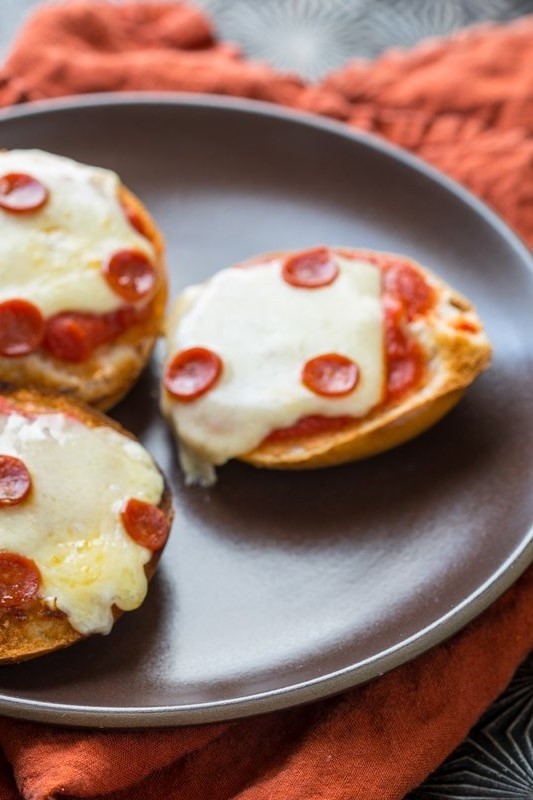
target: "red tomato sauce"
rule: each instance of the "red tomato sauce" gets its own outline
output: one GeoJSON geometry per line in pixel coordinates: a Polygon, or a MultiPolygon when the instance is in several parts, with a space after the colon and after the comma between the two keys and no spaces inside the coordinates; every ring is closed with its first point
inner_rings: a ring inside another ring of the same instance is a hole
{"type": "Polygon", "coordinates": [[[306,437],[325,432],[334,432],[343,428],[353,421],[351,417],[347,416],[341,417],[325,417],[317,415],[302,418],[296,423],[289,427],[275,430],[264,440],[270,442],[279,442],[296,437],[306,437]]]}
{"type": "MultiPolygon", "coordinates": [[[[426,314],[434,305],[436,298],[434,290],[408,261],[392,255],[360,251],[339,250],[342,256],[348,258],[362,258],[382,269],[382,298],[384,313],[384,329],[386,372],[386,382],[383,402],[388,403],[397,401],[420,384],[425,374],[425,354],[419,343],[407,333],[407,323],[419,316],[426,314]]],[[[327,417],[315,415],[303,418],[290,427],[273,431],[266,437],[265,442],[283,441],[288,439],[341,430],[354,420],[350,417],[327,417]]]]}
{"type": "Polygon", "coordinates": [[[89,359],[95,349],[101,345],[109,343],[135,324],[145,320],[150,312],[151,304],[140,309],[130,306],[124,306],[116,311],[105,314],[97,314],[82,312],[63,312],[48,319],[46,323],[42,347],[53,356],[61,360],[73,363],[80,363],[89,359]]]}

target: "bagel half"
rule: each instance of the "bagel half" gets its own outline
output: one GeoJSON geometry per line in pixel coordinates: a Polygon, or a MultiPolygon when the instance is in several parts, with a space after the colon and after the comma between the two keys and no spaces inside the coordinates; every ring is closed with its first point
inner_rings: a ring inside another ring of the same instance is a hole
{"type": "MultiPolygon", "coordinates": [[[[141,201],[119,181],[114,212],[115,217],[126,216],[135,223],[125,225],[129,244],[124,247],[136,247],[130,243],[146,241],[151,252],[150,260],[156,276],[156,289],[134,321],[107,341],[92,348],[89,356],[77,361],[60,358],[43,345],[22,356],[0,355],[0,380],[15,386],[32,387],[39,390],[58,391],[78,398],[102,410],[107,410],[117,403],[132,387],[148,360],[158,337],[161,333],[167,298],[167,281],[163,238],[154,221],[141,201]]],[[[23,215],[13,215],[0,208],[0,233],[3,223],[11,225],[15,216],[18,224],[20,216],[24,225],[38,224],[40,209],[23,215]]],[[[47,270],[52,282],[54,271],[46,262],[39,268],[47,270]]],[[[61,163],[66,160],[39,152],[39,158],[48,157],[61,163]]],[[[62,218],[60,214],[51,227],[56,226],[61,231],[62,218]]],[[[62,308],[61,312],[75,312],[80,310],[75,306],[62,308]]],[[[49,232],[45,229],[43,235],[54,236],[54,230],[49,232]]],[[[53,241],[51,237],[50,251],[53,258],[53,241]]],[[[98,308],[93,308],[90,313],[99,314],[98,308]]],[[[0,315],[0,340],[2,320],[0,315]]]]}
{"type": "MultiPolygon", "coordinates": [[[[133,549],[134,557],[127,564],[137,597],[142,603],[145,580],[150,580],[156,569],[164,544],[159,542],[155,550],[132,541],[118,517],[121,510],[105,506],[111,496],[105,483],[106,463],[96,463],[94,469],[103,471],[101,485],[93,487],[93,493],[101,497],[101,508],[95,511],[95,518],[103,520],[101,530],[85,530],[76,515],[76,502],[67,507],[63,521],[64,527],[51,558],[47,549],[46,566],[39,562],[40,532],[39,524],[40,514],[48,514],[51,521],[58,517],[57,509],[69,496],[69,485],[55,495],[44,496],[49,487],[42,475],[33,473],[29,465],[32,485],[29,495],[17,505],[10,506],[1,504],[2,480],[0,475],[0,665],[33,658],[69,646],[94,633],[107,633],[124,610],[132,610],[128,599],[127,609],[111,603],[99,630],[81,629],[73,621],[73,613],[61,609],[61,597],[50,594],[49,588],[54,586],[54,564],[59,563],[65,548],[69,548],[68,583],[65,603],[82,619],[87,614],[89,629],[100,616],[85,608],[90,599],[104,604],[114,591],[120,596],[129,596],[123,577],[119,574],[116,587],[105,582],[115,573],[105,565],[100,571],[99,555],[94,561],[82,555],[94,547],[98,553],[99,537],[106,538],[110,519],[113,523],[113,537],[124,537],[123,549],[101,547],[102,554],[116,557],[118,553],[124,553],[125,561],[133,549]],[[34,562],[42,575],[38,592],[24,602],[13,603],[9,598],[1,568],[3,554],[16,552],[7,528],[16,530],[20,522],[20,554],[34,562]],[[35,532],[20,515],[28,513],[35,515],[35,532]],[[33,535],[37,537],[36,553],[24,543],[26,533],[29,541],[33,535]],[[77,563],[77,552],[83,553],[77,563]],[[80,605],[76,599],[79,591],[80,605]]],[[[75,438],[82,427],[85,444],[90,443],[93,432],[112,431],[110,443],[106,432],[106,450],[96,451],[102,462],[101,453],[109,453],[113,458],[113,449],[135,446],[128,454],[129,459],[141,458],[142,470],[125,493],[143,496],[146,486],[156,486],[150,499],[160,512],[159,516],[168,532],[173,516],[171,494],[163,477],[147,454],[140,456],[140,446],[132,435],[114,421],[74,399],[30,390],[5,390],[0,397],[0,417],[21,416],[28,421],[21,429],[21,441],[29,435],[27,431],[33,421],[45,420],[44,435],[56,425],[63,425],[75,438]],[[151,480],[146,484],[146,473],[151,480]]],[[[68,462],[62,467],[60,463],[61,456],[50,439],[50,470],[68,471],[68,462]]],[[[5,439],[5,425],[0,435],[0,453],[8,447],[11,455],[16,454],[12,439],[5,439]]],[[[79,452],[81,480],[91,453],[79,452]]],[[[113,480],[121,481],[119,469],[115,469],[113,480]]],[[[20,458],[24,461],[25,445],[21,444],[20,458]]],[[[64,582],[64,575],[58,583],[60,596],[64,582]]]]}
{"type": "Polygon", "coordinates": [[[405,256],[335,247],[321,247],[306,251],[268,253],[221,272],[201,287],[190,287],[177,299],[168,326],[168,357],[163,381],[162,408],[180,442],[182,465],[191,482],[213,482],[212,467],[234,457],[262,469],[315,469],[373,456],[417,436],[442,418],[460,399],[467,387],[489,366],[492,349],[473,305],[430,271],[405,256]],[[347,361],[354,370],[354,382],[347,390],[309,385],[306,370],[314,354],[330,363],[347,361]],[[202,371],[208,371],[205,350],[219,360],[219,373],[207,388],[187,396],[186,370],[199,369],[198,364],[182,366],[183,358],[203,357],[202,371]],[[239,424],[257,439],[251,446],[239,449],[240,440],[251,443],[252,436],[239,435],[239,424]],[[407,376],[397,388],[397,363],[407,376]],[[274,387],[271,393],[262,373],[279,370],[268,379],[274,387]],[[255,386],[266,386],[266,402],[255,386]],[[271,427],[257,423],[265,417],[271,427]],[[293,359],[286,370],[285,359],[293,359]]]}
{"type": "MultiPolygon", "coordinates": [[[[423,382],[408,392],[396,402],[384,403],[362,419],[356,419],[335,431],[328,431],[276,441],[266,440],[240,459],[257,467],[276,469],[311,469],[330,466],[373,456],[409,441],[433,426],[457,404],[470,384],[490,365],[491,348],[473,304],[420,264],[401,257],[421,273],[437,294],[437,302],[428,313],[409,324],[410,333],[421,343],[426,357],[426,373],[423,382]]],[[[372,258],[375,254],[362,251],[360,255],[372,258]]],[[[384,254],[385,259],[395,255],[384,254]]]]}

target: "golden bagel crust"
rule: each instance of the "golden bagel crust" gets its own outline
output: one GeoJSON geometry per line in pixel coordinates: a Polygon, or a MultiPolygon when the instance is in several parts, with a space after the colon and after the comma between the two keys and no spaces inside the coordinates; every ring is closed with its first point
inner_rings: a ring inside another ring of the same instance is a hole
{"type": "MultiPolygon", "coordinates": [[[[72,627],[64,613],[57,609],[51,609],[39,598],[22,608],[0,608],[0,664],[12,663],[30,659],[68,646],[87,637],[81,634],[72,627]]],[[[55,394],[48,394],[29,389],[2,389],[2,396],[9,398],[10,402],[27,412],[63,412],[74,416],[80,421],[91,428],[107,426],[135,441],[135,437],[118,423],[96,410],[88,407],[76,399],[55,394]]],[[[165,514],[170,526],[173,516],[171,493],[165,480],[165,486],[159,507],[165,514]]],[[[149,581],[153,575],[163,550],[154,551],[151,559],[145,566],[145,572],[149,581]]],[[[113,607],[113,615],[116,621],[123,613],[120,609],[113,607]]]]}
{"type": "MultiPolygon", "coordinates": [[[[420,271],[437,293],[437,303],[424,318],[427,322],[418,336],[428,356],[428,375],[424,385],[410,392],[395,403],[383,404],[364,418],[355,420],[339,430],[319,432],[312,435],[264,441],[256,449],[238,458],[254,466],[275,469],[311,469],[335,465],[372,456],[392,448],[417,436],[437,422],[457,404],[469,384],[490,365],[491,349],[473,305],[439,278],[416,262],[401,255],[400,258],[420,271]],[[454,326],[461,318],[479,327],[479,332],[461,330],[454,326]]],[[[351,251],[361,257],[373,255],[372,251],[351,251]]],[[[376,253],[380,256],[396,254],[376,253]]]]}
{"type": "Polygon", "coordinates": [[[101,410],[107,410],[120,401],[133,385],[147,362],[162,330],[168,292],[163,237],[145,207],[137,197],[121,184],[119,198],[121,203],[137,215],[156,253],[155,267],[160,282],[152,302],[150,315],[144,320],[133,325],[112,341],[97,348],[89,359],[81,363],[65,362],[42,350],[20,358],[0,357],[0,379],[14,386],[29,386],[39,389],[62,392],[77,397],[101,410]]]}

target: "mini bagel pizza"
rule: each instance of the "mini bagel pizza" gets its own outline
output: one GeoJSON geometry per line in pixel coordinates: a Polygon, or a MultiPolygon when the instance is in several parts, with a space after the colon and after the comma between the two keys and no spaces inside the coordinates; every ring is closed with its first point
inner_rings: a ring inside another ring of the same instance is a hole
{"type": "Polygon", "coordinates": [[[90,635],[109,632],[119,614],[140,607],[168,534],[172,517],[171,500],[162,475],[144,448],[116,423],[73,399],[21,389],[0,395],[0,663],[19,661],[62,648],[90,635]]]}
{"type": "Polygon", "coordinates": [[[467,387],[489,364],[491,349],[481,323],[471,304],[430,272],[404,256],[339,248],[318,247],[309,251],[267,254],[216,274],[204,285],[190,287],[178,298],[168,326],[168,356],[163,377],[162,408],[179,439],[182,465],[190,482],[212,483],[215,466],[235,457],[259,467],[294,469],[321,467],[370,456],[397,445],[424,431],[452,408],[467,387]]]}
{"type": "Polygon", "coordinates": [[[163,256],[163,239],[141,202],[122,185],[116,173],[36,150],[0,151],[0,379],[11,384],[70,393],[104,410],[112,406],[128,391],[148,359],[160,329],[165,308],[167,285],[163,256]]]}

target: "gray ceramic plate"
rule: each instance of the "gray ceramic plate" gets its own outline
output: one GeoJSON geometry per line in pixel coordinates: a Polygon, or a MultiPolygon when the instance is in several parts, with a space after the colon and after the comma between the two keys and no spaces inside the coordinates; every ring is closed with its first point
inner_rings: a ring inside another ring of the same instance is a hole
{"type": "Polygon", "coordinates": [[[494,215],[459,187],[407,155],[332,123],[257,104],[219,99],[170,97],[99,97],[20,109],[1,116],[0,146],[39,147],[112,168],[147,202],[167,237],[173,292],[233,262],[264,250],[304,247],[322,242],[406,252],[437,271],[476,302],[495,347],[495,363],[444,421],[414,442],[366,462],[307,474],[268,473],[235,462],[222,469],[215,489],[184,488],[171,440],[157,410],[157,358],[133,392],[115,411],[117,418],[136,433],[159,460],[175,491],[177,513],[174,532],[143,608],[122,618],[109,637],[97,637],[39,660],[0,669],[0,712],[17,716],[78,725],[143,726],[214,721],[271,710],[319,698],[367,680],[415,656],[450,635],[479,613],[523,571],[532,558],[533,480],[533,339],[531,332],[533,277],[527,251],[494,215]]]}

